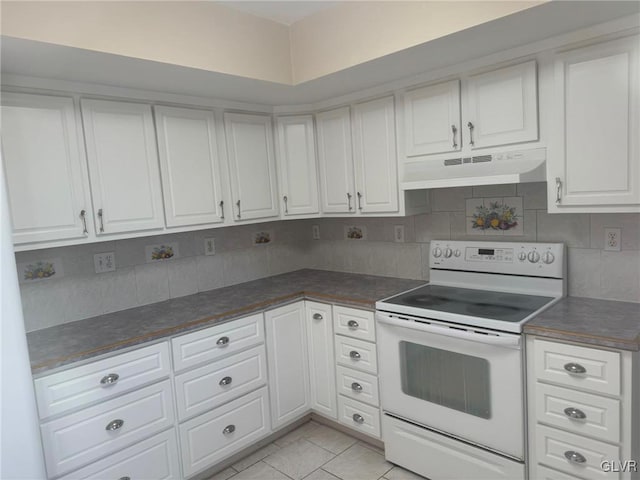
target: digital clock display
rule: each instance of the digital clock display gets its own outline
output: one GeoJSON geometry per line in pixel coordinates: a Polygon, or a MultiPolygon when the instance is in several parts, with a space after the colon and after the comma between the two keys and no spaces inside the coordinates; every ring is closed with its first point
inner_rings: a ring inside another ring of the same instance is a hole
{"type": "Polygon", "coordinates": [[[488,255],[492,256],[495,254],[495,250],[493,249],[478,249],[478,254],[483,255],[488,255]]]}

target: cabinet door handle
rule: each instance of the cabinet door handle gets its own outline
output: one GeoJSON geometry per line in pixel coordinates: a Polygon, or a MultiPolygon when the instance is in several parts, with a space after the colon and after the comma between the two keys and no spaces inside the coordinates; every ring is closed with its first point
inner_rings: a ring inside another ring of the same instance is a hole
{"type": "Polygon", "coordinates": [[[316,320],[322,320],[323,318],[323,317],[320,313],[316,313],[313,315],[313,319],[316,320]]]}
{"type": "Polygon", "coordinates": [[[556,177],[555,182],[556,180],[556,202],[557,204],[561,203],[562,191],[562,181],[560,177],[556,177]]]}
{"type": "Polygon", "coordinates": [[[131,477],[127,476],[123,476],[125,477],[121,477],[117,480],[131,480],[131,477]]]}
{"type": "Polygon", "coordinates": [[[219,204],[220,210],[221,208],[221,213],[220,217],[223,221],[225,217],[224,214],[224,201],[220,201],[219,204]]]}
{"type": "Polygon", "coordinates": [[[354,350],[352,351],[350,351],[349,355],[351,359],[358,360],[362,357],[361,356],[360,353],[354,350]]]}
{"type": "Polygon", "coordinates": [[[238,210],[237,218],[240,219],[241,217],[241,202],[239,199],[236,203],[238,210]]]}
{"type": "Polygon", "coordinates": [[[456,139],[457,132],[457,128],[455,125],[451,125],[452,135],[452,146],[455,150],[456,149],[458,145],[456,139]]]}
{"type": "Polygon", "coordinates": [[[225,336],[219,338],[216,342],[217,345],[222,347],[228,345],[230,340],[229,341],[229,337],[225,336]]]}
{"type": "Polygon", "coordinates": [[[579,464],[584,464],[587,460],[583,455],[577,452],[573,451],[567,451],[563,453],[565,457],[569,462],[579,464]]]}
{"type": "Polygon", "coordinates": [[[84,209],[82,209],[80,213],[80,215],[83,225],[83,234],[86,235],[88,234],[86,219],[86,210],[84,209]]]}
{"type": "Polygon", "coordinates": [[[573,374],[582,374],[586,373],[586,368],[579,364],[575,363],[568,363],[564,365],[564,368],[568,373],[573,374]]]}
{"type": "Polygon", "coordinates": [[[348,328],[352,330],[354,330],[358,329],[359,325],[357,321],[353,320],[349,320],[347,324],[348,328]]]}
{"type": "Polygon", "coordinates": [[[116,384],[119,379],[119,375],[116,373],[110,373],[102,378],[100,381],[100,384],[105,387],[111,386],[116,384]]]}
{"type": "Polygon", "coordinates": [[[349,193],[347,193],[348,203],[348,210],[351,211],[352,209],[351,201],[352,197],[353,196],[349,193]]]}
{"type": "Polygon", "coordinates": [[[102,234],[104,231],[103,212],[103,210],[104,209],[100,208],[97,213],[99,220],[100,224],[100,228],[99,229],[102,234]]]}
{"type": "Polygon", "coordinates": [[[115,431],[119,429],[124,425],[124,421],[120,419],[117,419],[110,422],[106,425],[105,430],[110,431],[115,431]]]}
{"type": "Polygon", "coordinates": [[[468,122],[467,127],[468,125],[470,138],[469,144],[474,147],[475,143],[473,139],[473,132],[475,127],[474,126],[472,122],[468,122]]]}
{"type": "Polygon", "coordinates": [[[581,410],[573,407],[569,407],[564,409],[564,412],[566,416],[572,419],[583,420],[581,419],[586,419],[586,414],[581,410]]]}
{"type": "Polygon", "coordinates": [[[364,422],[365,421],[363,416],[357,413],[354,413],[352,417],[355,423],[356,422],[358,424],[363,424],[364,422]]]}
{"type": "Polygon", "coordinates": [[[359,192],[357,192],[358,204],[358,208],[361,212],[362,210],[362,203],[361,205],[362,194],[359,192]]]}
{"type": "Polygon", "coordinates": [[[232,377],[227,376],[223,378],[222,378],[219,383],[220,386],[226,386],[231,384],[232,382],[232,377]]]}
{"type": "Polygon", "coordinates": [[[285,214],[288,214],[288,198],[285,194],[285,196],[283,196],[283,200],[285,205],[285,214]]]}
{"type": "Polygon", "coordinates": [[[353,382],[351,385],[351,389],[355,392],[361,392],[363,389],[363,387],[358,383],[357,382],[353,382]]]}
{"type": "Polygon", "coordinates": [[[236,428],[235,425],[232,424],[225,427],[222,432],[224,435],[228,435],[234,432],[236,428]]]}

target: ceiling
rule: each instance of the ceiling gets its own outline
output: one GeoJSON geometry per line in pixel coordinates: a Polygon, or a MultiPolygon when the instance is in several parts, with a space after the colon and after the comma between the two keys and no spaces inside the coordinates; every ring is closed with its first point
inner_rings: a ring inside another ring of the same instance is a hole
{"type": "Polygon", "coordinates": [[[218,2],[222,5],[261,17],[270,20],[289,26],[298,21],[320,11],[328,9],[340,4],[342,2],[325,1],[250,1],[237,0],[218,2]]]}

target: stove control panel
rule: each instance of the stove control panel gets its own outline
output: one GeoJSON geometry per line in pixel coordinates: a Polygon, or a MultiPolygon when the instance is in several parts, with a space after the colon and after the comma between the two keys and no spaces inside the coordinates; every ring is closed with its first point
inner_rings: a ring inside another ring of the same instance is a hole
{"type": "Polygon", "coordinates": [[[564,245],[557,243],[536,243],[461,241],[431,241],[430,268],[449,270],[458,270],[480,272],[539,276],[557,278],[564,278],[564,245]]]}

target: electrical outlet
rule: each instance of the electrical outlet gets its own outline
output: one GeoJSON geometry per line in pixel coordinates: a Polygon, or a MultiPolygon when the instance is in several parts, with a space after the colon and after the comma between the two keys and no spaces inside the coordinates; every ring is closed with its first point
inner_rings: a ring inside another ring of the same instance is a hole
{"type": "Polygon", "coordinates": [[[319,225],[313,225],[312,228],[312,238],[315,240],[319,240],[320,238],[320,229],[319,225]]]}
{"type": "Polygon", "coordinates": [[[394,228],[394,242],[401,243],[405,242],[405,229],[404,225],[395,225],[394,228]]]}
{"type": "Polygon", "coordinates": [[[94,254],[94,265],[96,273],[101,273],[108,272],[116,270],[115,259],[115,254],[112,252],[108,252],[104,253],[94,254]]]}
{"type": "Polygon", "coordinates": [[[205,238],[204,243],[205,256],[206,255],[215,255],[215,239],[213,238],[205,238]]]}
{"type": "Polygon", "coordinates": [[[621,240],[621,228],[605,228],[605,245],[604,250],[611,251],[620,251],[621,247],[620,248],[621,240]]]}

